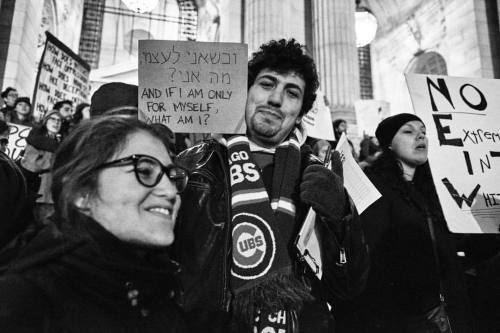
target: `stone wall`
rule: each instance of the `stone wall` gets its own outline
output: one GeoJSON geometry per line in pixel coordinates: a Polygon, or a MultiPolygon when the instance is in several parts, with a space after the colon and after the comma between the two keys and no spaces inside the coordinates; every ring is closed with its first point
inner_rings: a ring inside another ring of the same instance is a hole
{"type": "Polygon", "coordinates": [[[391,113],[413,112],[404,76],[417,51],[433,51],[439,53],[445,59],[449,76],[481,77],[493,78],[493,71],[484,0],[427,0],[422,2],[409,17],[403,17],[398,20],[393,21],[391,27],[383,29],[383,33],[378,33],[376,38],[371,45],[374,98],[390,102],[391,113]]]}

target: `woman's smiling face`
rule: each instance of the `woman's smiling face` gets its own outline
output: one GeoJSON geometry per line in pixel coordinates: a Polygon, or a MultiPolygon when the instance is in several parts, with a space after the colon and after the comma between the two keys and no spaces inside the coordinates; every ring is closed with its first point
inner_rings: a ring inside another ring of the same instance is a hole
{"type": "MultiPolygon", "coordinates": [[[[133,163],[125,165],[117,165],[99,170],[97,195],[88,199],[86,206],[88,214],[110,232],[123,241],[148,246],[169,246],[175,238],[173,232],[177,215],[180,205],[180,199],[175,184],[164,174],[159,183],[153,187],[147,187],[140,184],[137,179],[134,170],[133,163]]],[[[172,161],[163,143],[157,138],[144,131],[139,131],[129,135],[123,149],[116,154],[110,161],[136,154],[148,155],[157,159],[165,165],[171,165],[172,161]]]]}

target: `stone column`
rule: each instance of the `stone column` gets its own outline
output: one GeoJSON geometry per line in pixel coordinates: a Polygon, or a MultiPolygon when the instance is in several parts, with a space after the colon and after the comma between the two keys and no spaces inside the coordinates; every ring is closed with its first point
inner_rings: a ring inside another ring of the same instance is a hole
{"type": "Polygon", "coordinates": [[[355,9],[355,0],[312,0],[314,58],[318,68],[320,79],[320,88],[328,99],[332,116],[332,120],[342,118],[348,122],[348,135],[357,136],[356,116],[354,108],[354,102],[359,99],[359,69],[355,33],[355,23],[354,19],[355,9]]]}
{"type": "Polygon", "coordinates": [[[304,1],[264,0],[246,0],[244,9],[245,13],[245,42],[248,43],[248,49],[250,54],[258,49],[261,44],[273,39],[290,38],[296,38],[302,45],[305,41],[304,8],[304,1]]]}

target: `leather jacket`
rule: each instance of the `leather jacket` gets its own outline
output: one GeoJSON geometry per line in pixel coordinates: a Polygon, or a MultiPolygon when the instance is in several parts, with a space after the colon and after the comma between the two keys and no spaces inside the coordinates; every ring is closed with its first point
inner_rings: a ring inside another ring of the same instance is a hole
{"type": "MultiPolygon", "coordinates": [[[[230,270],[232,260],[231,220],[231,194],[227,149],[215,140],[208,140],[179,154],[177,162],[190,170],[190,176],[187,188],[182,194],[182,202],[175,232],[176,240],[174,244],[176,259],[180,261],[182,269],[180,276],[183,289],[179,302],[185,311],[229,312],[231,303],[230,270]]],[[[336,227],[320,218],[319,224],[322,250],[323,277],[320,283],[305,265],[301,263],[297,256],[293,256],[296,270],[305,283],[311,286],[313,296],[331,304],[337,298],[343,299],[358,294],[365,284],[368,271],[368,254],[361,228],[360,220],[352,203],[348,200],[347,209],[350,213],[344,217],[340,228],[336,227]],[[345,255],[345,260],[340,260],[345,255]]],[[[312,154],[309,146],[303,145],[301,149],[301,171],[309,164],[320,162],[312,154]]],[[[298,232],[309,207],[300,203],[297,207],[296,228],[298,232]]],[[[293,243],[288,246],[292,254],[293,243]]]]}

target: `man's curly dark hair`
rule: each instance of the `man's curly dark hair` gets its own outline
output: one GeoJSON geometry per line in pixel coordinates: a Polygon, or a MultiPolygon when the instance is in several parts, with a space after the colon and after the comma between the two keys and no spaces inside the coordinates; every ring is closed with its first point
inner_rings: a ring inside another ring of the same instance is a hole
{"type": "Polygon", "coordinates": [[[248,89],[252,86],[259,73],[264,69],[275,71],[281,74],[290,72],[294,72],[300,75],[305,80],[305,89],[302,107],[299,116],[302,116],[310,110],[316,98],[316,91],[319,86],[319,81],[315,63],[313,59],[304,52],[302,45],[293,38],[289,40],[282,39],[278,41],[274,40],[262,45],[259,51],[254,52],[248,64],[248,89]]]}

